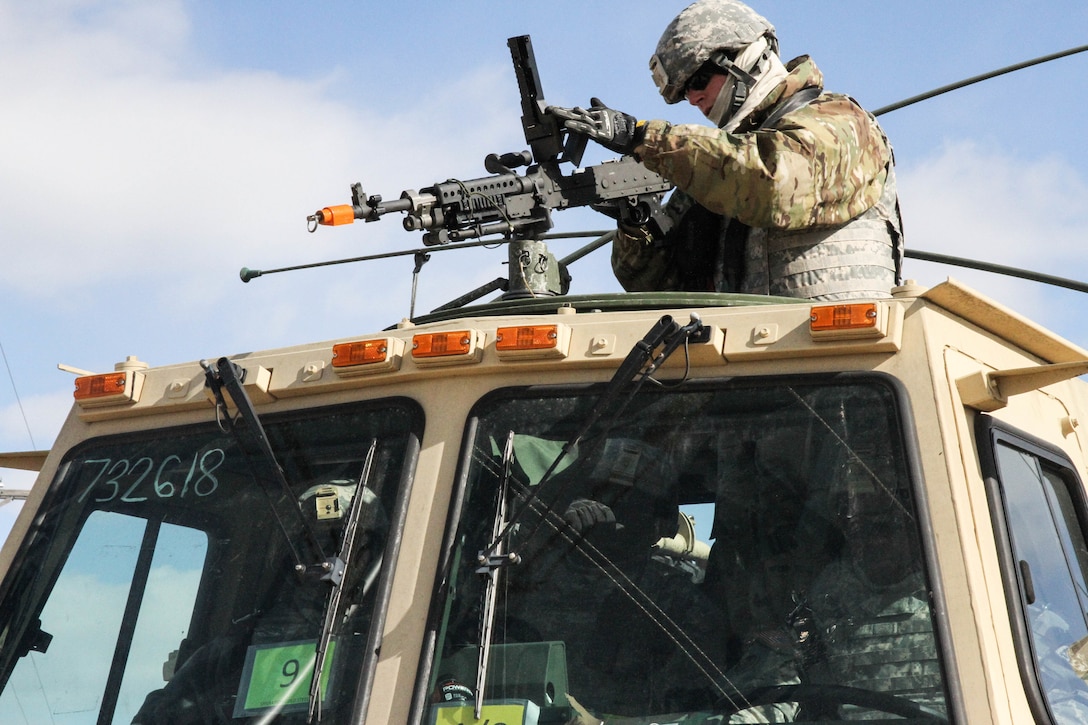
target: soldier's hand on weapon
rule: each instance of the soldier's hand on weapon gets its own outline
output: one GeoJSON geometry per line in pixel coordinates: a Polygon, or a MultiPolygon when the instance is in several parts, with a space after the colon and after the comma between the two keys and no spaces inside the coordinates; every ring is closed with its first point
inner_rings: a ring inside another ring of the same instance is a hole
{"type": "Polygon", "coordinates": [[[579,534],[585,534],[592,526],[607,525],[612,528],[617,529],[622,527],[617,522],[614,513],[610,507],[595,500],[579,498],[574,500],[568,507],[563,516],[567,523],[579,534]]]}
{"type": "Polygon", "coordinates": [[[667,221],[664,214],[661,210],[661,197],[644,195],[639,197],[631,197],[612,199],[590,204],[592,209],[617,221],[619,228],[625,230],[629,233],[645,233],[645,229],[648,225],[654,227],[651,233],[662,236],[672,227],[667,221]]]}
{"type": "Polygon", "coordinates": [[[640,145],[644,136],[644,124],[631,115],[608,108],[598,98],[592,98],[589,110],[578,107],[570,108],[550,106],[545,110],[561,119],[565,128],[572,132],[584,135],[612,151],[625,155],[632,155],[636,147],[640,145]]]}

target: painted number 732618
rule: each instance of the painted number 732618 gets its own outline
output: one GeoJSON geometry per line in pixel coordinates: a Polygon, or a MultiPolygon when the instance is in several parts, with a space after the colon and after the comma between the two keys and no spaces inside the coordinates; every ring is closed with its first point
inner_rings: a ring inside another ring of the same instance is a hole
{"type": "Polygon", "coordinates": [[[146,456],[135,458],[109,458],[87,459],[82,465],[92,470],[91,479],[78,498],[78,502],[83,502],[94,492],[93,502],[102,503],[116,500],[127,503],[137,503],[146,501],[153,497],[161,499],[192,496],[205,497],[212,495],[220,487],[216,472],[227,457],[223,449],[213,448],[205,451],[199,451],[185,458],[175,454],[168,455],[159,460],[146,456]]]}

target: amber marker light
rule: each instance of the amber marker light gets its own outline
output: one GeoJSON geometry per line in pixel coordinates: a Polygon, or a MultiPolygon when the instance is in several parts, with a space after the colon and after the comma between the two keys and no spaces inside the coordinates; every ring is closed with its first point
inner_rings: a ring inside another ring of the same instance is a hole
{"type": "Polygon", "coordinates": [[[468,330],[428,333],[413,335],[412,358],[434,358],[464,356],[472,353],[474,346],[474,336],[472,331],[468,330]]]}
{"type": "Polygon", "coordinates": [[[416,364],[422,366],[434,366],[476,363],[482,361],[484,333],[477,329],[416,333],[412,339],[411,355],[416,364]]]}
{"type": "Polygon", "coordinates": [[[498,328],[496,335],[496,349],[502,352],[518,350],[539,350],[556,348],[558,340],[558,325],[538,325],[536,326],[512,327],[498,328]]]}
{"type": "Polygon", "coordinates": [[[810,311],[810,334],[814,340],[826,340],[869,339],[886,337],[889,329],[889,319],[888,304],[880,302],[858,302],[838,304],[813,306],[810,311]]]}
{"type": "Polygon", "coordinates": [[[76,379],[73,395],[77,404],[84,408],[134,403],[139,400],[143,388],[144,373],[134,370],[80,376],[76,379]]]}
{"type": "Polygon", "coordinates": [[[124,395],[127,385],[127,372],[115,372],[103,374],[79,377],[75,381],[74,399],[80,402],[90,400],[100,399],[124,395]]]}
{"type": "Polygon", "coordinates": [[[849,304],[822,306],[815,306],[811,309],[810,322],[810,329],[814,332],[823,332],[839,330],[855,330],[876,328],[879,316],[876,303],[853,303],[849,304]]]}
{"type": "Polygon", "coordinates": [[[385,337],[372,339],[358,340],[335,344],[332,349],[331,366],[338,376],[345,377],[395,371],[400,368],[405,343],[403,339],[395,337],[385,337]]]}
{"type": "Polygon", "coordinates": [[[334,345],[332,353],[332,367],[339,368],[361,365],[380,363],[386,360],[389,349],[385,339],[348,342],[334,345]]]}
{"type": "Polygon", "coordinates": [[[561,358],[567,355],[570,342],[570,329],[562,324],[533,325],[501,327],[496,330],[495,348],[500,359],[518,359],[561,358]]]}

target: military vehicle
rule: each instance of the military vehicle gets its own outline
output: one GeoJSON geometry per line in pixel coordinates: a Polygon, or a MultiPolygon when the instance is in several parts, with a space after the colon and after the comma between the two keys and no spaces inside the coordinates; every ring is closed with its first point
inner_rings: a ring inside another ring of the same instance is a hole
{"type": "Polygon", "coordinates": [[[1088,719],[1088,511],[1085,500],[1088,353],[952,279],[930,288],[904,283],[889,298],[831,302],[709,293],[569,294],[561,264],[545,250],[551,209],[601,202],[651,221],[664,188],[630,160],[564,175],[578,145],[546,118],[528,39],[511,39],[532,154],[490,158],[488,179],[438,184],[387,203],[354,187],[353,204],[314,213],[313,225],[405,212],[405,226],[448,248],[497,232],[511,248],[509,278],[440,310],[338,339],[156,367],[129,356],[111,372],[79,376],[71,412],[48,456],[4,459],[41,470],[0,557],[0,723],[18,723],[621,723],[831,722],[1072,723],[1088,719]]]}

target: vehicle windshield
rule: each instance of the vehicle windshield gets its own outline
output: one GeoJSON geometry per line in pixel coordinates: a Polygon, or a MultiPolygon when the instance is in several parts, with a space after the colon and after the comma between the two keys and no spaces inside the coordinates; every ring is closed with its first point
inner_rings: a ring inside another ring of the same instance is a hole
{"type": "Polygon", "coordinates": [[[598,390],[524,390],[491,397],[478,405],[470,427],[471,443],[451,549],[433,619],[437,645],[426,693],[433,722],[456,722],[479,705],[483,717],[530,722],[790,722],[898,719],[947,721],[947,709],[899,403],[893,389],[878,375],[660,387],[640,391],[615,420],[599,422],[544,476],[594,408],[598,390]],[[506,562],[483,567],[481,556],[498,552],[506,562]],[[493,578],[493,616],[482,606],[493,578]],[[512,458],[507,466],[501,455],[512,432],[512,458]],[[482,649],[488,652],[485,678],[478,678],[482,649]],[[494,526],[500,506],[507,524],[494,526]]]}
{"type": "Polygon", "coordinates": [[[244,450],[214,423],[93,440],[68,453],[17,559],[0,603],[0,723],[11,724],[305,722],[314,657],[332,587],[322,558],[336,556],[351,507],[360,506],[349,570],[345,571],[319,696],[325,723],[335,721],[356,694],[391,519],[422,429],[422,413],[409,401],[392,400],[267,418],[263,424],[291,490],[284,491],[258,453],[244,450]],[[369,477],[362,482],[365,458],[377,440],[369,477]]]}

